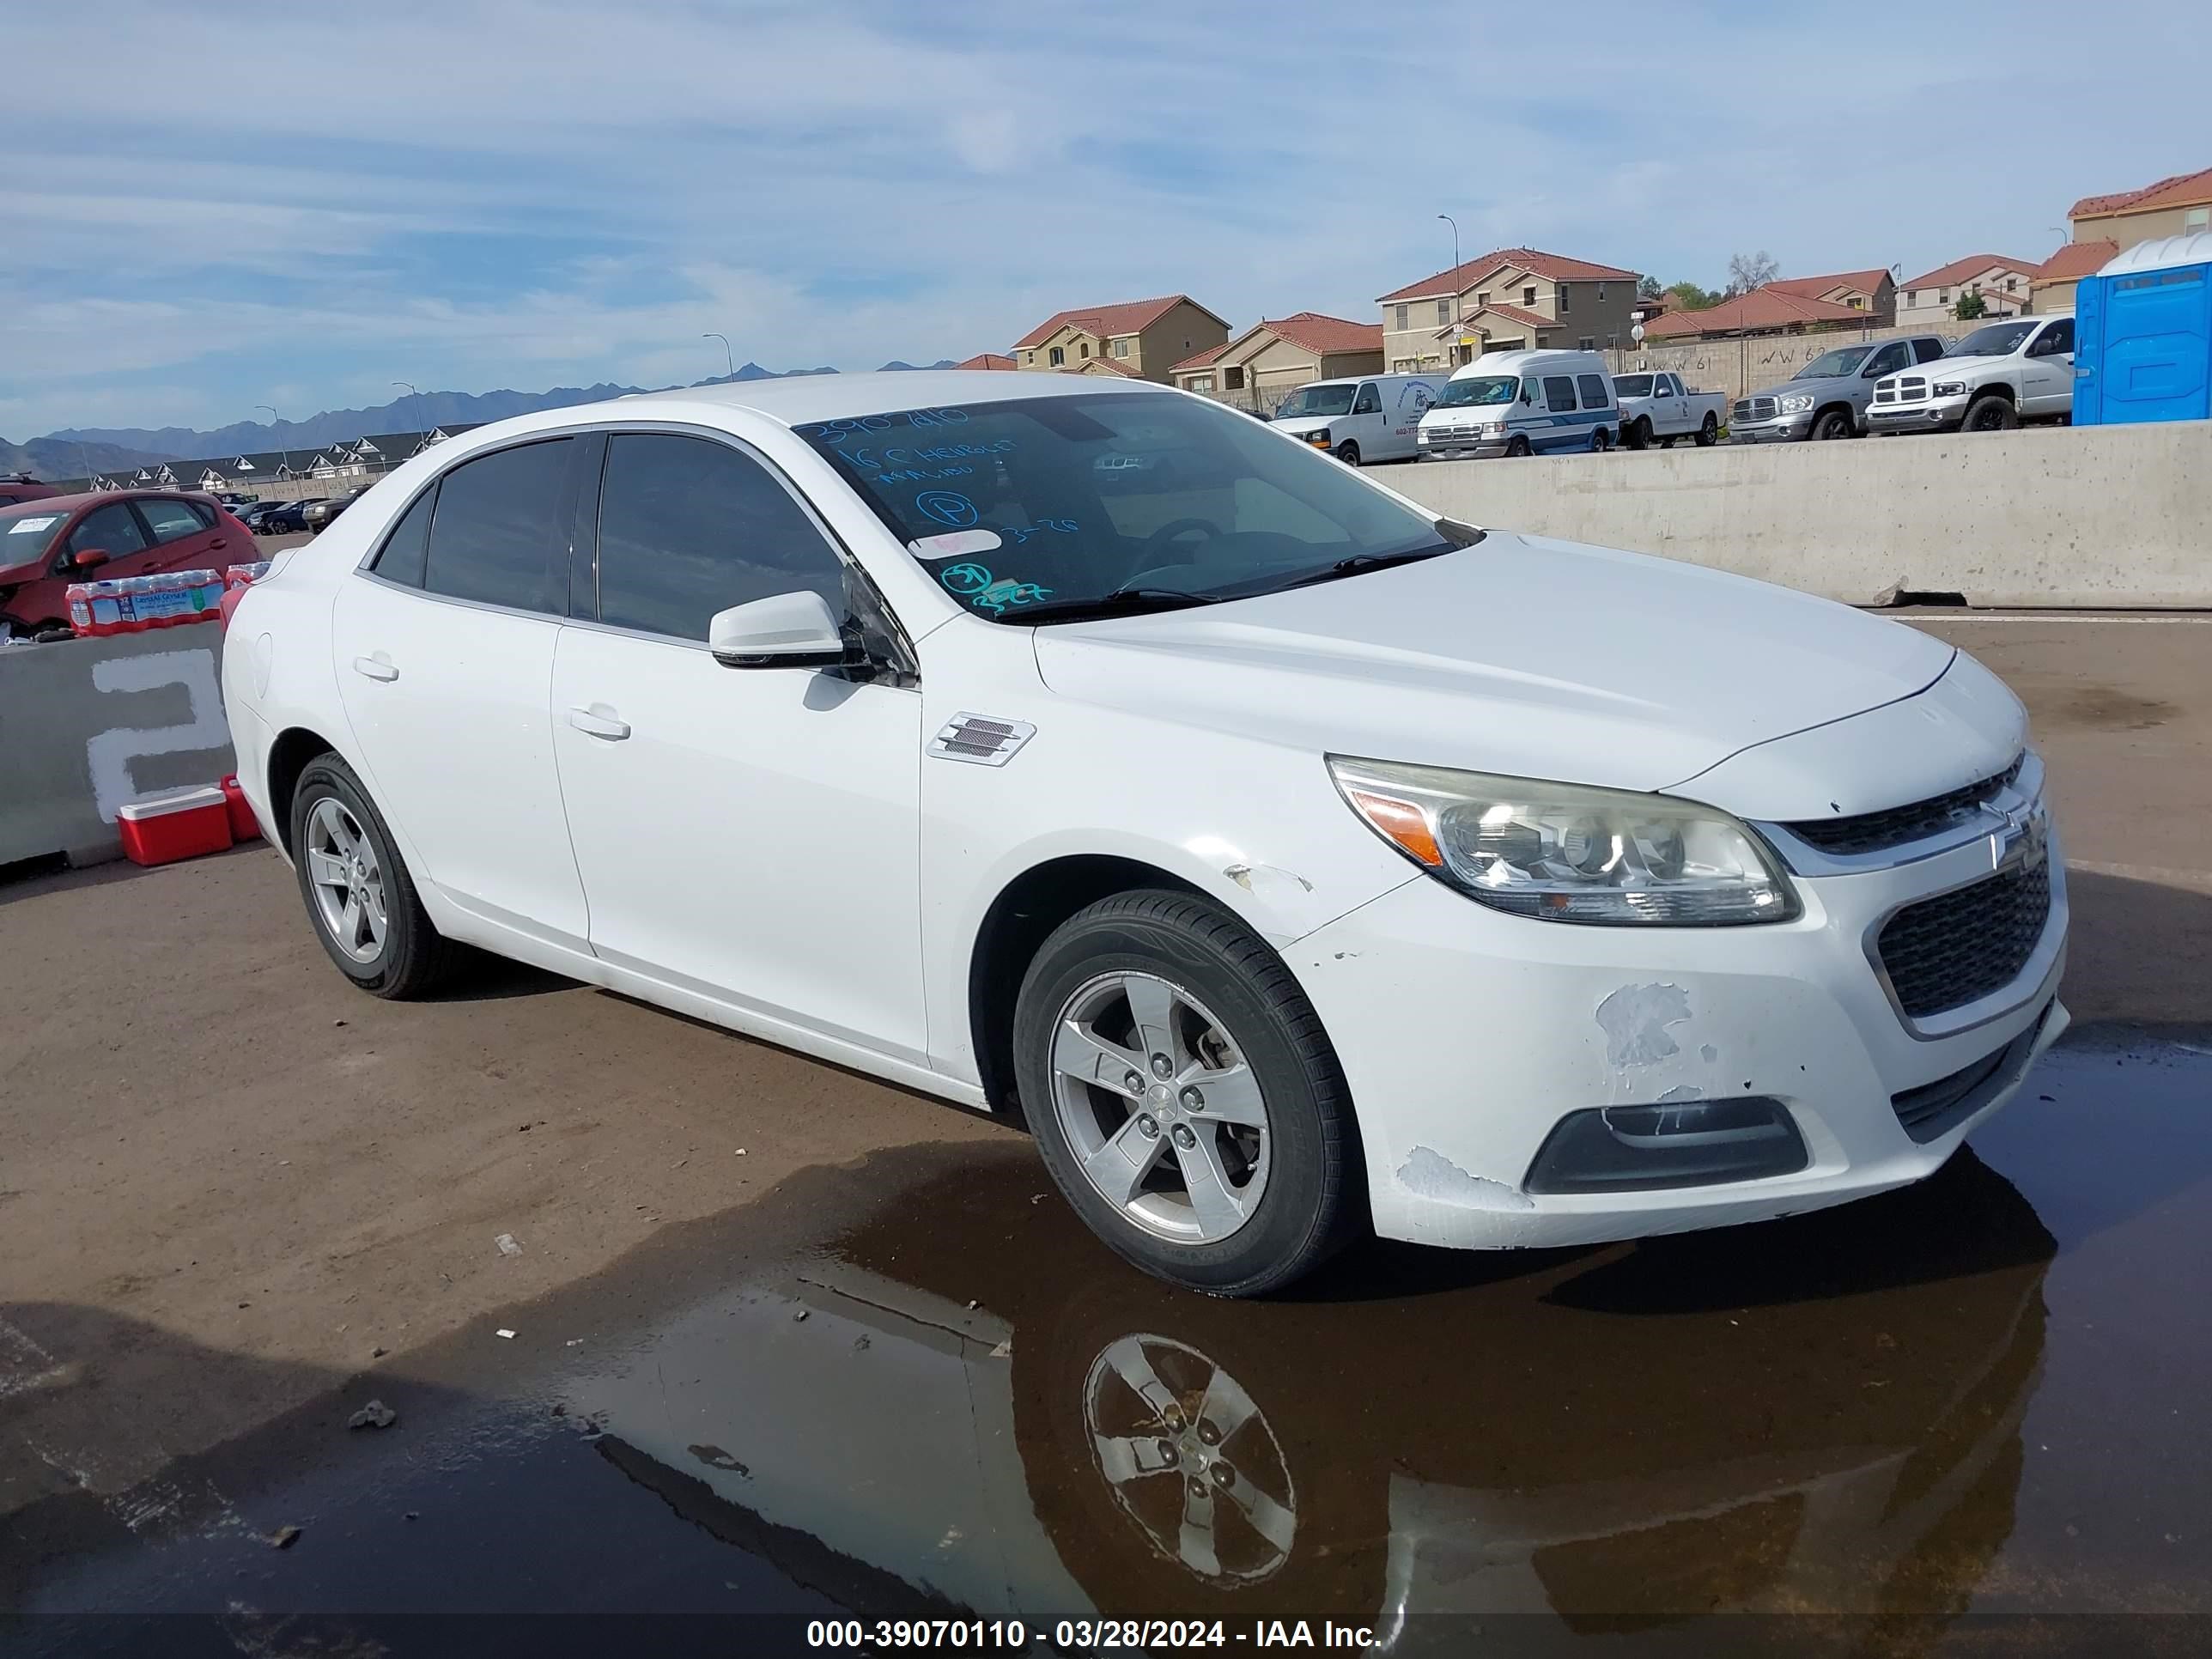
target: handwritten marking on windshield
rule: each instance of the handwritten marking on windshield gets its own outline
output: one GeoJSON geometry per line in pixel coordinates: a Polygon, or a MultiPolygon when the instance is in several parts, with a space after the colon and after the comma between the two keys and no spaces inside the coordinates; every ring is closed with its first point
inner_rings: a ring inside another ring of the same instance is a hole
{"type": "Polygon", "coordinates": [[[973,501],[966,495],[947,490],[928,490],[920,493],[915,503],[916,510],[939,522],[957,529],[971,527],[977,524],[980,515],[973,501]]]}
{"type": "Polygon", "coordinates": [[[945,567],[939,574],[939,580],[945,587],[963,596],[980,593],[992,586],[994,575],[987,568],[971,562],[963,562],[945,567]]]}

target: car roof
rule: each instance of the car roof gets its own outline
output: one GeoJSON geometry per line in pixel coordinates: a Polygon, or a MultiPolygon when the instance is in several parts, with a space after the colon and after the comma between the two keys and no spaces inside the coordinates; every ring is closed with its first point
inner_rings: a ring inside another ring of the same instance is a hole
{"type": "Polygon", "coordinates": [[[191,498],[220,506],[208,492],[131,489],[52,495],[19,503],[0,504],[0,518],[75,512],[85,507],[120,501],[191,498]]]}
{"type": "Polygon", "coordinates": [[[569,417],[611,418],[654,404],[707,404],[750,410],[787,426],[915,409],[966,405],[1046,397],[1150,393],[1175,395],[1173,389],[1153,382],[1045,372],[901,371],[799,376],[635,394],[564,413],[569,417]]]}
{"type": "Polygon", "coordinates": [[[1517,373],[1525,368],[1571,360],[1585,364],[1592,361],[1603,362],[1595,350],[1551,348],[1486,353],[1455,370],[1451,378],[1473,378],[1478,370],[1486,373],[1517,373]]]}

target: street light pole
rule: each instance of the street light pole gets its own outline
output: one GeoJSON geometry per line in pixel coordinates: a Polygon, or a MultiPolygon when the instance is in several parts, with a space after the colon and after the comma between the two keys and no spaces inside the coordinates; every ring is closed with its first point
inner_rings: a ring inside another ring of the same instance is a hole
{"type": "MultiPolygon", "coordinates": [[[[274,426],[282,422],[276,409],[269,405],[256,405],[256,409],[265,410],[272,416],[272,433],[274,426]]],[[[289,447],[283,447],[281,451],[283,458],[283,470],[288,476],[292,472],[289,461],[289,447]]]]}
{"type": "Polygon", "coordinates": [[[411,382],[395,380],[391,385],[404,387],[409,391],[413,398],[418,422],[418,454],[427,442],[427,427],[423,424],[424,417],[419,392],[411,382]]]}
{"type": "Polygon", "coordinates": [[[702,337],[709,337],[720,340],[724,344],[729,379],[734,379],[734,356],[730,343],[726,336],[719,332],[708,331],[702,333],[702,337]]]}
{"type": "Polygon", "coordinates": [[[1455,326],[1454,350],[1455,355],[1459,342],[1456,337],[1462,321],[1460,288],[1460,253],[1459,234],[1455,221],[1450,215],[1439,213],[1437,217],[1450,225],[1452,235],[1453,320],[1455,326]]]}

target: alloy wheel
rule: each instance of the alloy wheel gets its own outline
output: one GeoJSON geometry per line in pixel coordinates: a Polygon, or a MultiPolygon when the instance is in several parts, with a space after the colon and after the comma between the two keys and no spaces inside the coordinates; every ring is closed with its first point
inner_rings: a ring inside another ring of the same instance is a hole
{"type": "Polygon", "coordinates": [[[312,890],[323,922],[331,938],[354,962],[373,963],[384,950],[389,921],[383,872],[374,844],[353,814],[334,796],[324,796],[310,811],[304,850],[312,890]]]}
{"type": "Polygon", "coordinates": [[[1210,1244],[1229,1237],[1252,1218],[1264,1194],[1270,1170],[1268,1121],[1261,1090],[1244,1056],[1223,1024],[1191,993],[1153,974],[1133,971],[1106,974],[1084,983],[1066,1002],[1054,1022],[1051,1055],[1054,1108],[1060,1127],[1086,1181],[1132,1223],[1158,1237],[1185,1244],[1210,1244]]]}

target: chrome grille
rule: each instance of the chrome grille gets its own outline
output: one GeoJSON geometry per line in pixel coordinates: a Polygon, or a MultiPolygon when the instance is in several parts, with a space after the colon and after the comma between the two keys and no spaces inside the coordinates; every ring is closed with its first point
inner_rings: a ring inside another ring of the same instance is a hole
{"type": "Polygon", "coordinates": [[[1772,418],[1777,412],[1777,400],[1770,396],[1737,400],[1732,409],[1733,418],[1738,421],[1753,421],[1772,418]]]}
{"type": "Polygon", "coordinates": [[[1923,376],[1909,376],[1902,379],[1898,383],[1897,399],[1901,402],[1916,402],[1925,401],[1928,396],[1929,380],[1923,376]]]}
{"type": "Polygon", "coordinates": [[[1961,888],[1905,906],[1883,926],[1876,947],[1898,1006],[1908,1018],[1924,1018],[1960,1007],[2002,989],[2020,975],[2040,939],[2050,912],[2051,874],[2048,860],[2037,857],[1961,888]]]}
{"type": "Polygon", "coordinates": [[[2017,781],[2026,760],[2024,753],[2003,771],[1950,792],[1897,807],[1832,819],[1791,822],[1784,825],[1792,835],[1830,854],[1847,856],[1887,850],[1922,840],[1972,819],[1981,807],[2017,781]]]}

